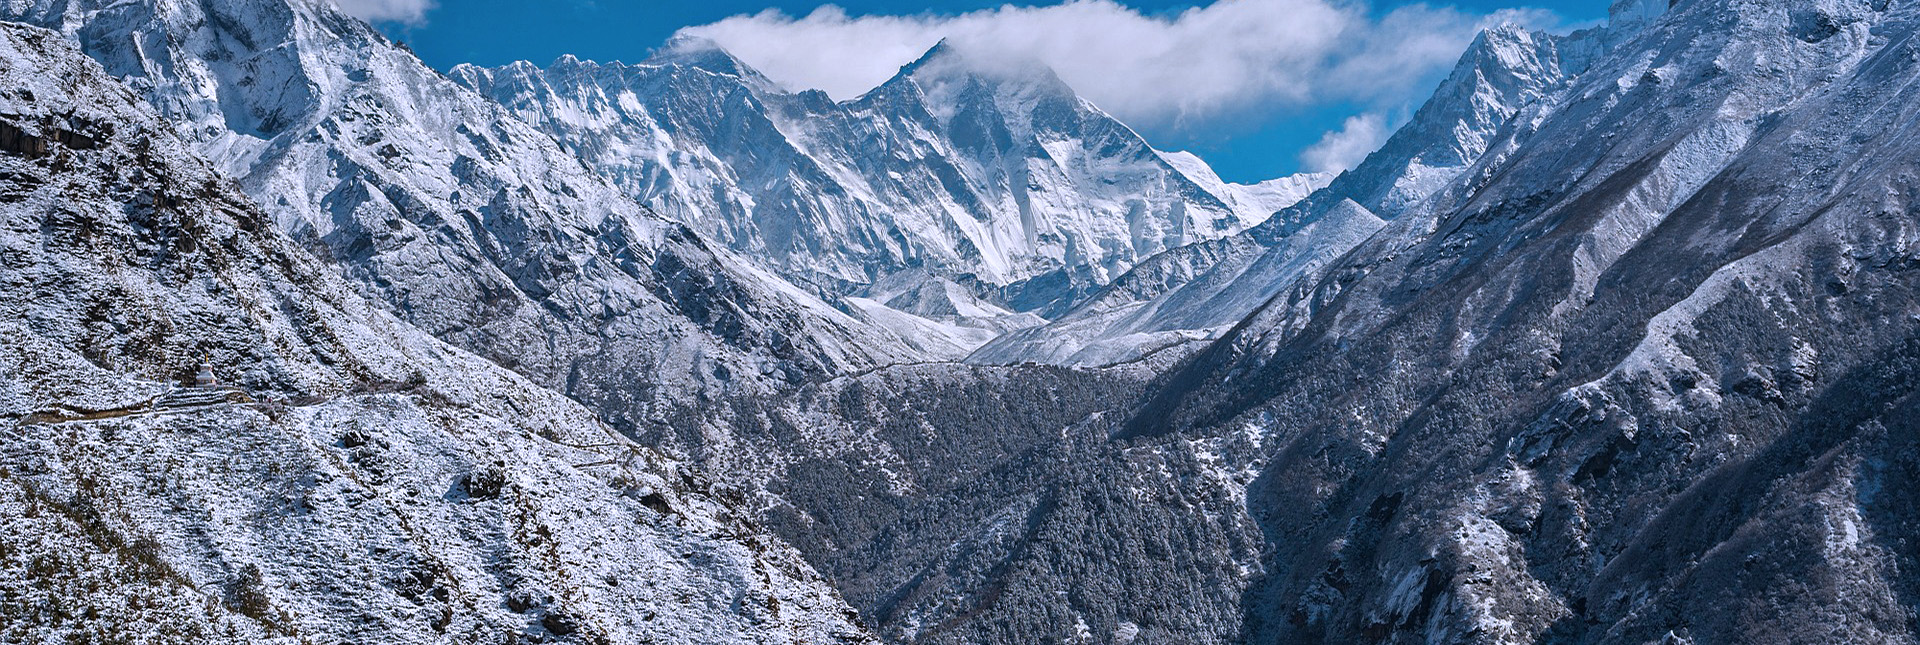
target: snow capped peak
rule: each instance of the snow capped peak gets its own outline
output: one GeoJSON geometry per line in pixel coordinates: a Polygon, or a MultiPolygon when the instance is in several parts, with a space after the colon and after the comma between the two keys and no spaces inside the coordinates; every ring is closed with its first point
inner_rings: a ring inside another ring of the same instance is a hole
{"type": "Polygon", "coordinates": [[[1247,226],[1259,225],[1273,214],[1300,202],[1314,192],[1328,185],[1335,177],[1335,173],[1302,173],[1252,184],[1231,183],[1222,179],[1198,155],[1185,151],[1161,152],[1160,155],[1165,161],[1208,192],[1223,198],[1238,212],[1245,214],[1247,226]]]}
{"type": "Polygon", "coordinates": [[[1536,60],[1542,55],[1542,42],[1555,38],[1550,34],[1530,30],[1519,24],[1505,23],[1481,31],[1469,46],[1452,75],[1458,76],[1468,70],[1507,76],[1523,74],[1541,67],[1536,60]]]}
{"type": "Polygon", "coordinates": [[[710,39],[694,35],[678,34],[657,50],[642,64],[663,66],[678,65],[742,79],[757,88],[776,89],[778,85],[710,39]]]}
{"type": "Polygon", "coordinates": [[[1311,197],[1301,210],[1330,207],[1342,199],[1352,199],[1380,217],[1391,220],[1446,184],[1484,154],[1498,133],[1519,110],[1561,88],[1585,63],[1562,57],[1562,37],[1504,24],[1481,32],[1431,98],[1381,148],[1368,155],[1358,166],[1340,175],[1323,195],[1311,197]]]}
{"type": "Polygon", "coordinates": [[[951,38],[943,37],[919,57],[902,68],[901,74],[907,74],[923,66],[939,60],[963,55],[957,49],[951,38]]]}
{"type": "Polygon", "coordinates": [[[1211,191],[1247,203],[1276,206],[1242,234],[1180,247],[1147,259],[1046,326],[1017,331],[983,347],[968,359],[982,364],[1032,360],[1099,365],[1135,359],[1162,348],[1210,338],[1238,322],[1278,294],[1311,279],[1332,262],[1456,179],[1481,158],[1519,110],[1564,87],[1572,66],[1562,64],[1557,36],[1501,25],[1479,35],[1432,98],[1384,146],[1338,177],[1298,177],[1250,186],[1226,185],[1186,153],[1160,153],[1162,159],[1211,191]]]}
{"type": "Polygon", "coordinates": [[[717,52],[732,57],[718,42],[708,37],[685,33],[676,33],[668,38],[666,42],[656,50],[654,57],[659,58],[680,55],[698,55],[710,52],[717,52]]]}
{"type": "Polygon", "coordinates": [[[641,65],[609,65],[583,75],[550,68],[538,77],[466,72],[453,75],[548,132],[635,198],[826,295],[858,296],[866,286],[898,273],[917,270],[975,288],[979,298],[1022,311],[1071,299],[1157,251],[1242,230],[1298,197],[1302,184],[1234,188],[1220,181],[1195,157],[1172,165],[1133,131],[1083,100],[1044,65],[942,42],[876,91],[838,103],[817,92],[790,94],[759,83],[759,74],[708,41],[681,37],[641,65]]]}
{"type": "Polygon", "coordinates": [[[888,84],[912,82],[928,92],[956,92],[960,87],[977,86],[987,87],[999,92],[1012,91],[1035,97],[1042,96],[1066,100],[1079,100],[1077,93],[1056,74],[1051,67],[1036,58],[1005,51],[965,46],[944,38],[915,61],[905,66],[888,84]]]}

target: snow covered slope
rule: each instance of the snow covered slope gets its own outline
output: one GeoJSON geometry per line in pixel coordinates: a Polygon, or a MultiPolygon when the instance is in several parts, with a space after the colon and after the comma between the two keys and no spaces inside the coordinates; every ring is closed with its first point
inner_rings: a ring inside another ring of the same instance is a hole
{"type": "Polygon", "coordinates": [[[70,34],[112,74],[128,78],[196,147],[234,176],[272,214],[276,224],[336,263],[361,289],[423,329],[582,400],[596,402],[621,427],[636,426],[702,392],[754,387],[925,357],[891,333],[848,316],[678,225],[652,216],[553,142],[497,105],[438,74],[365,24],[310,0],[6,1],[0,14],[70,34]]]}
{"type": "Polygon", "coordinates": [[[146,104],[58,33],[0,22],[0,436],[0,641],[198,643],[450,642],[705,643],[871,642],[832,590],[787,547],[742,523],[726,497],[653,451],[626,441],[580,406],[473,355],[448,346],[376,307],[272,225],[272,217],[188,147],[146,104]],[[203,357],[231,390],[180,390],[203,357]]]}
{"type": "MultiPolygon", "coordinates": [[[[1622,0],[1609,27],[1564,38],[1491,30],[1398,140],[1323,191],[1238,235],[1184,246],[1135,267],[1060,322],[1115,343],[1035,344],[1012,359],[1103,363],[1231,325],[1198,353],[1158,352],[1113,368],[876,363],[883,341],[914,355],[958,351],[982,335],[1098,283],[1060,267],[1006,282],[909,263],[878,278],[826,285],[907,335],[863,337],[865,327],[629,203],[588,173],[569,148],[423,69],[363,27],[304,4],[260,2],[0,3],[73,35],[183,124],[188,145],[51,34],[0,26],[0,518],[0,640],[197,642],[874,642],[930,644],[1121,643],[1663,644],[1920,642],[1911,611],[1920,597],[1920,366],[1920,8],[1876,0],[1622,0]],[[575,404],[409,325],[459,319],[435,331],[561,386],[619,423],[620,436],[575,404]],[[497,284],[499,300],[427,302],[394,294],[497,284]],[[174,389],[204,353],[236,391],[174,389]],[[188,147],[250,176],[243,188],[289,202],[257,206],[188,147]],[[440,277],[426,252],[480,278],[440,277]],[[862,613],[856,622],[815,571],[862,613]]],[[[924,106],[968,106],[873,132],[941,128],[952,168],[1006,161],[1031,177],[1079,177],[1072,146],[996,147],[1026,113],[1059,116],[1046,85],[988,75],[950,85],[916,67],[889,89],[924,106]]],[[[746,103],[830,179],[806,188],[832,191],[849,163],[805,144],[862,104],[780,93],[709,49],[669,76],[746,103]],[[788,131],[797,114],[845,114],[820,133],[788,131]]],[[[1114,167],[1172,167],[1231,210],[1278,192],[1239,187],[1226,196],[1183,155],[1146,151],[1114,167]]],[[[992,168],[938,194],[1041,198],[1053,180],[973,187],[992,168]]],[[[708,100],[668,109],[689,124],[728,125],[708,100]]],[[[785,169],[716,157],[672,169],[785,169]]]]}
{"type": "Polygon", "coordinates": [[[1915,643],[1915,447],[1920,355],[1920,197],[1916,197],[1920,7],[1876,1],[1691,0],[1677,3],[1620,3],[1621,22],[1642,29],[1601,57],[1569,87],[1511,122],[1472,167],[1305,287],[1276,299],[1168,380],[1168,389],[1130,425],[1134,439],[1258,430],[1274,444],[1247,502],[1273,545],[1271,575],[1248,593],[1251,642],[1704,643],[1739,642],[1915,643]]]}
{"type": "Polygon", "coordinates": [[[873,298],[864,288],[904,272],[971,285],[978,295],[1009,309],[1047,314],[1160,250],[1228,235],[1258,223],[1327,180],[1307,175],[1253,186],[1228,185],[1191,154],[1159,154],[1131,130],[1085,101],[1039,63],[1006,63],[940,45],[889,82],[857,100],[836,103],[817,91],[789,94],[709,42],[680,38],[640,65],[601,64],[563,58],[543,70],[525,62],[496,69],[458,67],[451,74],[549,132],[636,198],[821,291],[873,298]]]}
{"type": "Polygon", "coordinates": [[[967,359],[982,364],[1038,361],[1072,365],[1104,365],[1133,359],[1163,349],[1215,337],[1276,295],[1316,276],[1323,267],[1383,228],[1386,224],[1461,174],[1489,148],[1489,144],[1517,113],[1563,86],[1603,44],[1602,29],[1563,37],[1506,26],[1486,31],[1469,47],[1449,77],[1406,125],[1356,167],[1259,226],[1238,235],[1179,248],[1152,257],[1049,324],[1000,337],[967,359]]]}

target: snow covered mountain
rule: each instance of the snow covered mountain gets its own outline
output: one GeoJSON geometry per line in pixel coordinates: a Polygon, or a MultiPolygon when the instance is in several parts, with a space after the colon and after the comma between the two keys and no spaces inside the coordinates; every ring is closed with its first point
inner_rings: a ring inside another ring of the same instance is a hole
{"type": "Polygon", "coordinates": [[[173,127],[59,33],[0,22],[0,320],[0,598],[0,641],[196,643],[433,642],[709,643],[874,642],[826,583],[785,545],[756,531],[721,491],[649,448],[629,442],[577,404],[414,328],[356,294],[354,288],[272,225],[272,216],[176,136],[173,127]],[[203,359],[229,389],[181,388],[203,359]]]}
{"type": "MultiPolygon", "coordinates": [[[[1166,434],[1133,432],[1129,426],[1158,418],[1135,409],[1135,397],[1180,357],[1174,352],[1146,353],[1110,369],[918,366],[887,369],[826,383],[783,401],[746,403],[734,424],[746,447],[692,453],[765,482],[768,524],[808,554],[884,637],[910,643],[1141,642],[1239,642],[1248,637],[1246,593],[1297,564],[1265,557],[1269,536],[1248,507],[1275,442],[1258,424],[1235,420],[1166,434]]],[[[1557,37],[1499,28],[1475,44],[1448,85],[1421,113],[1420,123],[1395,136],[1395,145],[1341,180],[1347,192],[1392,213],[1371,195],[1393,194],[1417,161],[1459,177],[1519,108],[1549,99],[1569,82],[1568,73],[1528,83],[1499,84],[1498,80],[1558,70],[1557,37]]],[[[1268,224],[1231,238],[1287,275],[1312,275],[1386,226],[1356,200],[1343,197],[1311,217],[1287,226],[1268,224]]],[[[1215,303],[1168,298],[1164,314],[1208,321],[1215,303]]],[[[1191,286],[1192,274],[1169,273],[1158,284],[1187,294],[1232,292],[1234,285],[1191,286]]],[[[1151,260],[1100,296],[1117,300],[1127,284],[1147,284],[1145,271],[1176,265],[1151,260]]],[[[1259,275],[1246,264],[1213,276],[1228,283],[1259,275]]],[[[999,363],[1050,358],[1036,345],[999,363]]],[[[1224,241],[1185,248],[1206,253],[1223,247],[1224,241]]],[[[1119,351],[1133,352],[1149,343],[1128,342],[1119,351]]],[[[1260,302],[1232,304],[1250,313],[1260,302]]],[[[1209,257],[1201,269],[1223,262],[1209,257]]]]}
{"type": "Polygon", "coordinates": [[[1155,151],[1134,132],[1084,100],[1039,63],[990,62],[943,43],[875,90],[855,100],[836,103],[818,91],[789,94],[712,43],[682,37],[642,64],[601,64],[563,58],[543,70],[525,62],[493,70],[462,66],[450,74],[545,130],[619,184],[628,194],[823,292],[873,299],[872,285],[906,274],[965,285],[995,306],[1050,315],[1155,252],[1239,232],[1305,196],[1327,178],[1306,175],[1249,187],[1223,182],[1196,156],[1155,151]]]}
{"type": "Polygon", "coordinates": [[[1437,91],[1382,148],[1320,190],[1258,226],[1236,236],[1180,247],[1149,259],[1049,324],[1003,335],[967,359],[984,364],[1036,361],[1073,365],[1107,365],[1217,337],[1273,297],[1317,276],[1319,271],[1463,173],[1484,154],[1510,120],[1578,74],[1612,31],[1602,29],[1561,36],[1504,26],[1481,33],[1437,91]]]}
{"type": "Polygon", "coordinates": [[[129,634],[155,642],[874,642],[1013,645],[1029,643],[1908,643],[1920,640],[1920,9],[1883,0],[1621,0],[1606,27],[1566,36],[1493,29],[1476,42],[1440,90],[1383,150],[1310,197],[1255,225],[1239,215],[1291,200],[1284,189],[1226,186],[1188,155],[1153,152],[1029,69],[946,72],[952,52],[939,50],[874,94],[844,103],[785,92],[713,49],[682,44],[646,64],[461,71],[485,96],[427,71],[401,49],[335,11],[286,0],[0,1],[8,13],[67,33],[105,72],[50,32],[0,25],[0,641],[103,640],[129,634]],[[794,203],[737,221],[653,219],[626,195],[752,214],[787,190],[794,203]],[[950,354],[1009,330],[974,358],[1112,367],[883,362],[950,354]],[[883,229],[894,199],[934,199],[937,206],[899,216],[974,223],[883,229]],[[1143,220],[1100,216],[1123,175],[1141,193],[1143,220]],[[238,391],[176,388],[203,354],[238,391]],[[888,154],[853,154],[847,133],[872,132],[888,154]],[[1200,240],[1142,259],[1140,240],[1200,240]]]}
{"type": "Polygon", "coordinates": [[[1497,136],[1475,165],[1306,286],[1271,302],[1178,373],[1126,433],[1145,437],[1257,431],[1271,443],[1247,502],[1272,547],[1270,575],[1248,593],[1249,642],[1708,643],[1733,642],[1913,642],[1915,431],[1920,328],[1920,227],[1915,185],[1919,7],[1876,1],[1695,0],[1621,3],[1616,12],[1643,28],[1497,136]]]}
{"type": "Polygon", "coordinates": [[[330,258],[368,294],[426,331],[598,407],[624,429],[642,425],[706,391],[753,388],[927,356],[892,333],[846,315],[679,225],[654,217],[553,142],[494,103],[442,77],[367,25],[325,4],[301,0],[152,0],[143,2],[8,0],[0,4],[0,17],[46,26],[72,36],[111,73],[132,82],[199,150],[233,176],[270,212],[277,226],[330,258]]]}

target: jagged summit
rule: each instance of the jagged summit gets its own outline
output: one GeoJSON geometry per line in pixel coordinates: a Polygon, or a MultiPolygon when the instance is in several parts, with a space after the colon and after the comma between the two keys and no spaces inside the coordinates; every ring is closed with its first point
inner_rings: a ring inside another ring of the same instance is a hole
{"type": "Polygon", "coordinates": [[[1130,129],[1082,99],[1042,65],[1010,65],[942,43],[878,89],[856,99],[835,103],[816,93],[794,94],[765,87],[750,68],[702,43],[674,44],[665,59],[723,60],[727,75],[675,64],[598,67],[592,75],[550,69],[540,77],[466,69],[453,75],[548,132],[635,198],[830,297],[863,296],[865,288],[909,270],[974,287],[976,296],[1013,310],[1052,312],[1159,250],[1232,234],[1264,219],[1311,181],[1257,188],[1225,184],[1194,157],[1171,163],[1130,129]]]}
{"type": "MultiPolygon", "coordinates": [[[[955,130],[962,132],[1001,125],[1031,132],[1053,127],[1070,132],[1078,122],[1100,120],[1127,128],[1082,97],[1042,61],[1017,54],[942,40],[883,84],[854,101],[854,105],[879,110],[926,110],[955,130]],[[952,124],[955,118],[989,118],[996,123],[952,124]]],[[[1139,138],[1129,127],[1126,134],[1139,138]]]]}
{"type": "Polygon", "coordinates": [[[1044,62],[1036,58],[1008,51],[960,43],[950,39],[942,39],[916,59],[905,65],[881,87],[910,79],[923,83],[966,79],[975,82],[1018,82],[1044,89],[1049,93],[1077,94],[1044,62]]]}
{"type": "Polygon", "coordinates": [[[902,67],[894,78],[910,76],[917,72],[924,67],[944,61],[949,61],[957,58],[964,59],[965,55],[957,51],[950,38],[942,38],[915,59],[902,67]]]}
{"type": "Polygon", "coordinates": [[[672,62],[696,62],[700,61],[723,62],[729,67],[745,68],[743,64],[716,41],[705,37],[677,32],[651,54],[645,62],[652,64],[666,64],[672,62]]]}
{"type": "Polygon", "coordinates": [[[778,84],[768,79],[760,72],[736,57],[715,41],[702,37],[684,34],[676,34],[642,63],[648,65],[680,65],[738,78],[745,81],[758,90],[770,92],[782,91],[778,84]]]}
{"type": "Polygon", "coordinates": [[[1508,25],[1487,29],[1478,35],[1434,94],[1384,145],[1334,181],[1325,192],[1302,203],[1292,218],[1312,217],[1311,212],[1349,198],[1384,218],[1394,219],[1463,172],[1487,152],[1492,141],[1521,109],[1546,97],[1583,71],[1588,62],[1584,56],[1567,56],[1562,50],[1582,49],[1592,32],[1560,36],[1508,25]]]}
{"type": "Polygon", "coordinates": [[[638,63],[630,64],[617,60],[602,62],[583,58],[571,53],[563,53],[544,66],[525,60],[517,61],[492,69],[466,63],[458,64],[449,69],[449,75],[455,77],[486,73],[496,70],[545,70],[563,73],[574,73],[582,70],[597,71],[602,70],[615,71],[635,66],[659,66],[678,65],[722,75],[763,82],[770,87],[774,86],[758,71],[737,58],[718,43],[705,37],[685,34],[676,34],[638,63]]]}

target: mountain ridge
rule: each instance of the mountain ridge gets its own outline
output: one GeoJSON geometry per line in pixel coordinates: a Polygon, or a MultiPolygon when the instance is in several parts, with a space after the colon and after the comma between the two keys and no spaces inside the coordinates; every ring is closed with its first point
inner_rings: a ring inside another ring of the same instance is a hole
{"type": "Polygon", "coordinates": [[[1253,187],[1226,184],[1190,156],[1172,164],[1133,132],[1087,103],[1045,69],[1018,63],[984,67],[944,42],[862,97],[836,103],[819,93],[781,91],[710,43],[679,43],[638,65],[580,63],[535,72],[524,64],[489,70],[463,65],[449,73],[516,110],[622,182],[629,193],[743,251],[769,258],[787,274],[827,292],[862,297],[861,287],[900,272],[919,271],[973,288],[976,295],[1008,308],[1045,314],[1137,258],[1194,239],[1215,237],[1265,219],[1275,205],[1295,200],[1321,179],[1309,176],[1253,187]],[[679,78],[669,62],[692,47],[727,63],[719,67],[747,74],[743,82],[701,92],[722,98],[742,91],[741,112],[681,103],[689,91],[654,94],[674,83],[708,83],[705,77],[679,78]],[[1111,183],[1149,197],[1087,198],[1111,183]],[[699,176],[697,188],[667,178],[680,174],[699,176]],[[607,125],[575,123],[588,113],[607,125]],[[786,247],[773,238],[791,231],[786,247]],[[1119,229],[1099,221],[1129,221],[1119,229]],[[1097,150],[1085,137],[1106,141],[1097,150]]]}

